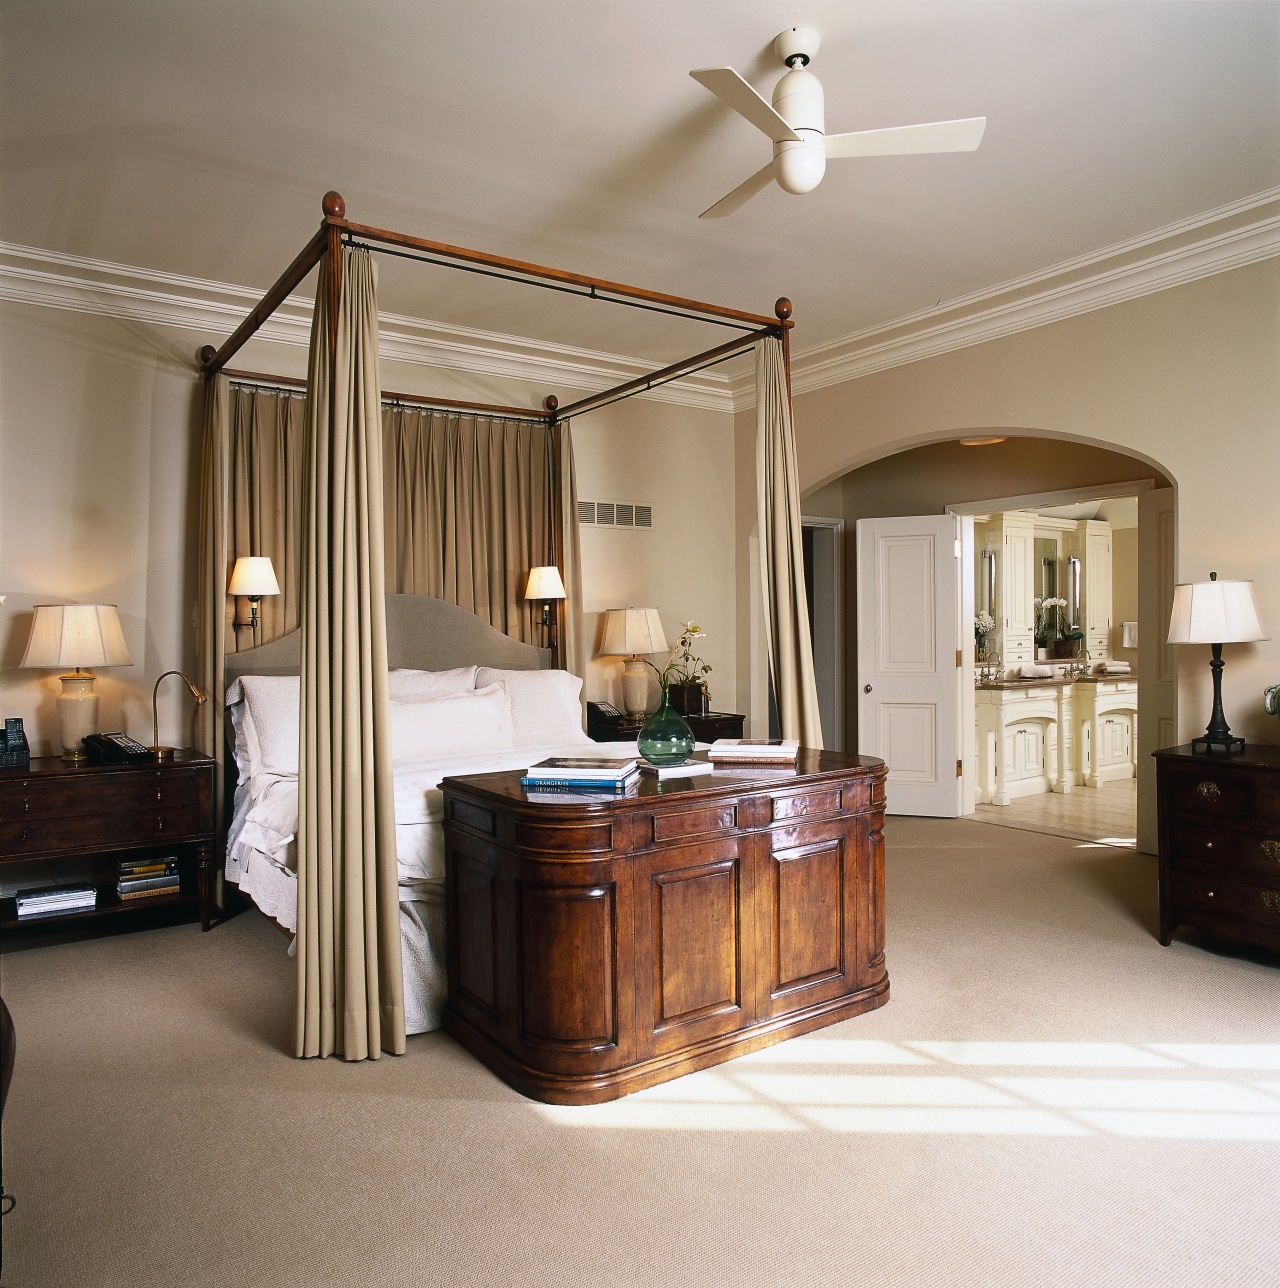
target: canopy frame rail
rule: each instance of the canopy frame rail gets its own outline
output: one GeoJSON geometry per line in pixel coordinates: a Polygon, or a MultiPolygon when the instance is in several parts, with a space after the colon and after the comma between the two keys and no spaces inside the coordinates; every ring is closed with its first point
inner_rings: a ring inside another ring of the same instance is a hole
{"type": "MultiPolygon", "coordinates": [[[[322,198],[323,219],[320,228],[221,348],[206,345],[200,352],[201,371],[206,380],[219,373],[329,251],[336,251],[340,241],[359,239],[411,258],[418,258],[447,267],[467,268],[531,285],[579,294],[611,303],[656,310],[717,325],[746,329],[749,335],[738,338],[736,348],[746,348],[764,335],[781,335],[784,341],[792,325],[790,301],[779,299],[773,318],[451,245],[346,220],[345,200],[333,190],[322,198]]],[[[673,377],[668,367],[650,377],[643,377],[574,405],[575,410],[603,398],[609,401],[646,389],[673,377]]],[[[567,417],[569,409],[558,414],[550,407],[552,421],[567,417]]]]}

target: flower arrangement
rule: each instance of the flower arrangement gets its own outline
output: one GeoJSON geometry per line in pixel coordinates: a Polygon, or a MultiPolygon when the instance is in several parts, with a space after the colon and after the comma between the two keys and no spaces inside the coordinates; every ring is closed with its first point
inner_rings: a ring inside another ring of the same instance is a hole
{"type": "Polygon", "coordinates": [[[1051,596],[1033,598],[1034,624],[1034,634],[1038,643],[1047,642],[1051,630],[1060,634],[1064,631],[1063,615],[1068,603],[1064,598],[1051,596]]]}
{"type": "Polygon", "coordinates": [[[995,621],[993,616],[988,612],[984,610],[978,613],[975,618],[975,633],[979,636],[985,636],[995,630],[995,621]]]}
{"type": "Polygon", "coordinates": [[[682,622],[681,634],[663,666],[659,668],[651,662],[647,663],[657,674],[661,686],[665,691],[671,686],[697,686],[703,684],[706,676],[712,671],[712,667],[693,653],[693,644],[707,637],[705,630],[695,622],[682,622]]]}

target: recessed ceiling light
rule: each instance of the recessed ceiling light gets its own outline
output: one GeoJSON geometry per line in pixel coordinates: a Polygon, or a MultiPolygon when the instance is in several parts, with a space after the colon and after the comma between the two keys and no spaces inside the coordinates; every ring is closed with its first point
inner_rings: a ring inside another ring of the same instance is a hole
{"type": "Polygon", "coordinates": [[[980,437],[966,437],[959,440],[962,446],[978,446],[998,444],[1007,440],[1007,436],[982,436],[980,437]]]}

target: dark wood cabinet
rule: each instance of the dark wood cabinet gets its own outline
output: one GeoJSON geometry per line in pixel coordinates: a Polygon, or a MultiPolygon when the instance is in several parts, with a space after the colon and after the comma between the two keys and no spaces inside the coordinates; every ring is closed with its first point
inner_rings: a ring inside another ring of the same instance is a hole
{"type": "Polygon", "coordinates": [[[1280,952],[1280,748],[1252,745],[1239,755],[1193,753],[1189,745],[1156,751],[1159,823],[1160,943],[1168,945],[1177,927],[1184,924],[1201,928],[1221,940],[1280,952]]]}
{"type": "Polygon", "coordinates": [[[796,772],[754,777],[723,772],[685,779],[645,780],[621,798],[594,798],[582,793],[533,800],[513,773],[445,778],[447,1001],[443,1027],[516,1090],[547,1103],[595,1104],[867,1011],[888,1001],[884,949],[883,822],[885,765],[877,760],[802,749],[796,772]]]}
{"type": "MultiPolygon", "coordinates": [[[[26,769],[0,769],[0,867],[4,867],[8,884],[13,881],[14,865],[39,861],[82,860],[87,879],[99,889],[96,908],[32,921],[18,921],[13,896],[0,901],[0,928],[102,916],[170,903],[198,905],[202,929],[210,928],[214,899],[214,760],[192,751],[179,751],[172,761],[131,766],[64,763],[60,758],[35,758],[26,769]],[[143,855],[174,856],[180,865],[181,893],[123,903],[115,894],[115,859],[143,855]]],[[[18,872],[17,888],[46,881],[22,881],[18,872]]]]}
{"type": "MultiPolygon", "coordinates": [[[[605,717],[594,704],[589,703],[586,732],[594,740],[603,742],[616,741],[630,741],[636,739],[648,715],[633,716],[622,714],[616,717],[605,717]]],[[[684,716],[698,742],[711,742],[719,738],[742,738],[745,718],[742,714],[711,712],[704,715],[684,716]]]]}

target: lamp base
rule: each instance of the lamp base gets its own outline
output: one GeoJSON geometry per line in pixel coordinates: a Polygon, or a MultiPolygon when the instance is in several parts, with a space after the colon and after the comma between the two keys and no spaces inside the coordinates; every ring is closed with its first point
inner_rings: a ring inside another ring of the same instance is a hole
{"type": "Polygon", "coordinates": [[[89,672],[78,671],[60,677],[62,692],[56,699],[60,742],[63,748],[62,760],[67,763],[81,763],[87,760],[82,741],[86,735],[98,733],[98,696],[94,691],[95,676],[89,672]]]}
{"type": "Polygon", "coordinates": [[[152,746],[147,749],[156,761],[163,763],[173,760],[176,752],[176,748],[165,746],[152,746]]]}
{"type": "Polygon", "coordinates": [[[1246,746],[1246,740],[1241,737],[1233,737],[1229,735],[1213,735],[1207,734],[1193,739],[1191,744],[1192,754],[1197,754],[1201,751],[1209,755],[1214,747],[1221,747],[1224,754],[1243,754],[1246,746]]]}
{"type": "Polygon", "coordinates": [[[649,691],[649,669],[640,657],[631,657],[624,662],[621,681],[623,704],[627,714],[633,716],[644,715],[647,710],[649,691]]]}

